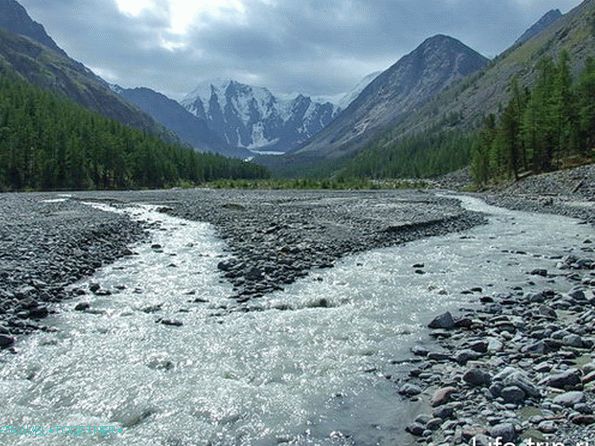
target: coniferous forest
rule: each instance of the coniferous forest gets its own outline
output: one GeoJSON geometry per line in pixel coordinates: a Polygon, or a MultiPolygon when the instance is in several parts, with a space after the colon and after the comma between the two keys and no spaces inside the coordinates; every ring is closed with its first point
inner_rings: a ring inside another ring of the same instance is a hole
{"type": "Polygon", "coordinates": [[[440,125],[425,132],[403,137],[395,142],[390,132],[345,163],[337,177],[344,179],[355,178],[426,178],[441,175],[470,165],[473,178],[477,184],[484,185],[490,182],[515,179],[526,173],[539,173],[561,168],[573,158],[575,163],[588,162],[592,157],[591,151],[595,144],[595,60],[589,59],[577,79],[572,78],[568,53],[563,52],[557,62],[547,58],[540,61],[534,69],[539,73],[535,84],[530,88],[522,86],[514,79],[510,86],[510,101],[502,106],[499,115],[491,114],[486,117],[480,131],[457,129],[456,125],[460,117],[455,115],[446,117],[440,125]]]}
{"type": "Polygon", "coordinates": [[[514,79],[511,85],[511,99],[498,117],[492,114],[487,117],[472,150],[471,170],[475,181],[481,186],[493,181],[515,179],[526,173],[539,173],[553,170],[563,167],[565,162],[574,158],[579,161],[591,159],[595,140],[595,60],[589,58],[584,69],[575,82],[571,76],[568,53],[562,53],[557,63],[549,58],[544,59],[537,65],[538,79],[532,88],[524,88],[514,79]]]}
{"type": "Polygon", "coordinates": [[[183,146],[164,142],[155,136],[128,127],[90,111],[66,99],[9,76],[0,76],[0,190],[32,190],[154,188],[199,183],[212,180],[237,178],[248,179],[264,178],[268,176],[266,169],[251,163],[212,154],[203,154],[183,146]]]}

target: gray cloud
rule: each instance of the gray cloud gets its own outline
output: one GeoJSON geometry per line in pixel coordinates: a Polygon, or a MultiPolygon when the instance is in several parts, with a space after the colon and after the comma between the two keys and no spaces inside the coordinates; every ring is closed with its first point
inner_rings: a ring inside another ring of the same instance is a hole
{"type": "Polygon", "coordinates": [[[144,10],[137,18],[120,13],[115,0],[21,0],[33,18],[45,25],[48,32],[71,56],[84,63],[112,82],[116,82],[126,87],[147,86],[179,99],[200,81],[216,78],[231,78],[267,87],[276,92],[301,92],[314,95],[335,95],[348,90],[369,72],[385,69],[428,37],[438,33],[452,35],[487,56],[494,56],[512,44],[520,34],[549,9],[559,8],[564,12],[579,4],[580,0],[257,0],[243,0],[244,12],[237,21],[227,17],[203,16],[181,36],[170,32],[170,11],[167,0],[155,0],[156,7],[144,10]],[[179,43],[186,46],[164,48],[163,41],[179,43]]]}

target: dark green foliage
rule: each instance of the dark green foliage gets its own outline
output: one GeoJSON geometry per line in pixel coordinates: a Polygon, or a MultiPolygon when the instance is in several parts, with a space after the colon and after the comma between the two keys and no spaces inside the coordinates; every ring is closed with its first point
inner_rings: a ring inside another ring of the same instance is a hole
{"type": "Polygon", "coordinates": [[[511,178],[518,179],[520,172],[529,172],[538,173],[552,170],[562,167],[565,160],[571,157],[588,158],[594,145],[595,125],[595,62],[589,59],[583,72],[575,84],[572,80],[569,57],[566,52],[562,52],[557,64],[548,58],[541,60],[537,66],[538,74],[537,80],[532,89],[522,92],[516,80],[511,84],[511,99],[500,115],[497,124],[493,116],[488,119],[473,150],[472,173],[476,182],[481,185],[491,181],[511,178]]]}
{"type": "Polygon", "coordinates": [[[211,188],[222,189],[251,189],[274,190],[292,190],[296,189],[303,190],[367,190],[390,189],[421,189],[429,187],[428,183],[421,180],[407,181],[409,180],[389,180],[377,181],[361,178],[339,179],[320,179],[310,178],[278,179],[252,180],[219,180],[211,182],[206,185],[211,188]]]}
{"type": "Polygon", "coordinates": [[[154,188],[172,186],[185,182],[196,183],[223,178],[262,178],[267,176],[266,170],[260,166],[211,154],[200,154],[187,147],[166,143],[156,137],[128,127],[89,111],[68,100],[8,76],[0,76],[0,190],[106,189],[147,187],[154,188]]]}
{"type": "MultiPolygon", "coordinates": [[[[445,130],[437,132],[433,131],[404,138],[395,143],[380,139],[374,146],[369,147],[347,163],[345,167],[338,173],[340,178],[360,177],[377,178],[425,178],[435,176],[453,171],[468,165],[470,156],[470,149],[476,136],[458,130],[445,130]]],[[[452,116],[447,119],[456,119],[452,116]]]]}

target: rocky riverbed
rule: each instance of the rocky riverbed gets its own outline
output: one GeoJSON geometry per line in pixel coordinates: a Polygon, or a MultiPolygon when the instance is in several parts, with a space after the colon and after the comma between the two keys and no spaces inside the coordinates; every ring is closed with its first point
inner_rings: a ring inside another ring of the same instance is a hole
{"type": "Polygon", "coordinates": [[[133,254],[127,246],[143,237],[144,233],[142,227],[126,217],[109,212],[103,212],[70,200],[70,196],[34,194],[0,194],[0,347],[12,346],[15,336],[45,327],[40,323],[50,312],[48,305],[73,296],[65,289],[71,284],[120,257],[133,254]]]}
{"type": "Polygon", "coordinates": [[[581,441],[592,441],[595,437],[595,357],[593,351],[595,336],[595,277],[592,245],[587,239],[582,250],[583,256],[559,256],[556,271],[538,270],[528,271],[528,284],[514,286],[512,292],[480,296],[478,308],[465,309],[455,316],[450,312],[439,315],[429,324],[431,335],[436,341],[429,348],[422,345],[413,348],[412,353],[422,359],[409,372],[410,380],[400,388],[400,394],[417,399],[424,391],[430,408],[406,428],[415,437],[425,438],[420,444],[468,444],[487,445],[498,438],[518,445],[524,440],[559,442],[574,445],[581,441]],[[534,287],[533,277],[544,277],[565,291],[534,287]]]}
{"type": "Polygon", "coordinates": [[[501,190],[490,192],[483,195],[488,203],[512,209],[550,214],[563,215],[579,219],[595,225],[595,165],[587,165],[573,169],[543,174],[529,177],[509,185],[501,190]]]}
{"type": "MultiPolygon", "coordinates": [[[[425,191],[328,192],[177,190],[173,191],[78,193],[67,196],[56,194],[10,194],[1,196],[0,264],[2,319],[0,337],[3,347],[11,347],[16,336],[44,327],[41,321],[58,302],[72,296],[68,286],[118,257],[135,255],[129,245],[147,236],[145,230],[156,227],[89,206],[89,202],[103,202],[122,209],[141,203],[156,205],[162,214],[211,223],[218,236],[225,241],[227,252],[217,263],[222,279],[234,285],[226,303],[217,308],[227,312],[263,310],[258,299],[274,294],[316,270],[329,268],[344,256],[436,235],[467,230],[487,221],[481,213],[465,210],[456,199],[425,191]]],[[[405,379],[397,379],[399,392],[404,399],[427,405],[427,410],[407,426],[412,444],[442,445],[475,443],[481,445],[498,436],[519,442],[530,434],[536,439],[585,440],[593,439],[593,301],[593,241],[584,239],[565,250],[549,255],[556,268],[527,271],[527,281],[513,285],[491,284],[499,293],[488,293],[478,287],[468,289],[469,296],[481,296],[459,312],[444,314],[431,323],[433,330],[427,343],[414,348],[411,358],[395,358],[395,362],[413,361],[405,379]]],[[[580,202],[580,213],[570,213],[550,205],[549,212],[583,218],[584,228],[590,227],[589,197],[570,192],[563,200],[580,202]]],[[[96,283],[86,287],[72,289],[75,294],[89,293],[97,297],[108,296],[111,291],[96,283]]],[[[515,199],[513,207],[523,208],[525,202],[511,194],[492,198],[501,205],[515,199]]],[[[420,261],[412,271],[424,278],[424,255],[420,252],[420,261]]],[[[525,252],[510,252],[517,256],[530,256],[525,252]]],[[[326,299],[318,299],[318,305],[325,306],[326,299]]],[[[154,245],[153,250],[162,252],[162,246],[154,245]]],[[[290,301],[282,308],[293,309],[290,301]]],[[[540,210],[527,205],[525,210],[540,210]]]]}
{"type": "MultiPolygon", "coordinates": [[[[94,192],[63,194],[5,194],[0,196],[0,279],[0,332],[4,348],[13,344],[15,336],[45,327],[40,322],[49,312],[48,305],[73,296],[65,288],[121,256],[132,255],[128,245],[144,236],[143,225],[122,215],[94,208],[87,203],[105,203],[121,207],[136,203],[159,205],[162,212],[178,217],[211,223],[229,248],[229,256],[218,264],[222,275],[234,285],[234,310],[249,311],[251,301],[307,275],[312,269],[332,267],[335,261],[345,255],[425,237],[467,229],[484,221],[482,216],[462,209],[456,200],[437,197],[428,192],[351,192],[229,191],[196,189],[188,190],[125,192],[94,192]]],[[[93,294],[101,294],[106,290],[92,289],[93,294]]]]}

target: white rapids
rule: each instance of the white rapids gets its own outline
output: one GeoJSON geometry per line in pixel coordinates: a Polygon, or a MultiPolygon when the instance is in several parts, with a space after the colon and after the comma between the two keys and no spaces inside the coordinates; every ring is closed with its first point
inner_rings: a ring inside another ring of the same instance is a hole
{"type": "Polygon", "coordinates": [[[226,255],[224,243],[217,239],[213,228],[204,223],[186,221],[159,213],[151,206],[139,206],[121,210],[136,219],[161,223],[151,231],[151,240],[132,247],[138,253],[107,266],[76,286],[84,288],[95,281],[114,293],[109,296],[88,295],[56,306],[57,313],[43,322],[57,331],[30,335],[17,343],[18,355],[0,354],[0,425],[56,425],[112,425],[123,431],[112,437],[49,435],[42,438],[0,434],[1,445],[77,446],[103,444],[131,446],[393,444],[403,436],[403,423],[415,408],[399,401],[394,381],[401,367],[392,360],[405,359],[410,346],[427,338],[426,323],[435,313],[476,303],[479,295],[464,295],[460,292],[479,285],[485,293],[502,292],[531,280],[545,284],[525,272],[535,268],[553,269],[556,261],[549,257],[570,252],[592,234],[592,227],[568,218],[511,211],[486,205],[476,198],[460,197],[465,207],[490,214],[489,224],[458,234],[430,238],[345,258],[334,269],[318,271],[276,293],[255,301],[263,310],[246,313],[230,312],[232,287],[221,279],[216,264],[226,255]],[[90,312],[73,311],[79,302],[90,302],[90,312]],[[425,274],[415,274],[412,265],[423,262],[425,274]],[[181,326],[163,325],[158,319],[182,322],[181,326]],[[162,245],[163,249],[151,249],[152,244],[162,245]],[[326,299],[326,307],[319,306],[321,298],[326,299]]]}

